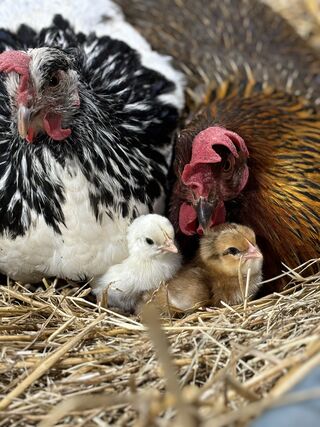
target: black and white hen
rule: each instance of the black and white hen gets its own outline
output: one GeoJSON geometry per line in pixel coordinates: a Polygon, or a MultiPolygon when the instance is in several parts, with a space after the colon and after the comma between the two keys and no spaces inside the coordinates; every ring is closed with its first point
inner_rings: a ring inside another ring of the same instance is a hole
{"type": "Polygon", "coordinates": [[[121,262],[127,255],[126,230],[134,217],[150,212],[163,213],[166,181],[171,156],[172,138],[183,103],[183,77],[170,64],[170,59],[153,52],[145,40],[123,20],[121,12],[109,1],[82,1],[44,0],[40,10],[37,2],[22,0],[14,2],[4,0],[1,5],[2,23],[3,28],[0,32],[0,49],[7,52],[0,55],[0,196],[0,271],[17,280],[37,281],[44,276],[55,276],[77,280],[104,274],[111,265],[121,262]]]}

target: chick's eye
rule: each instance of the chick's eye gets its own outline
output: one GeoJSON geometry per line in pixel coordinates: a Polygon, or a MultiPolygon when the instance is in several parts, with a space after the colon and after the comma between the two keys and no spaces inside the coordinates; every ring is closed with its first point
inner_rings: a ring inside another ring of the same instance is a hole
{"type": "Polygon", "coordinates": [[[148,238],[144,239],[146,240],[146,243],[150,244],[148,245],[153,245],[154,243],[154,241],[152,239],[148,238]]]}
{"type": "Polygon", "coordinates": [[[240,254],[240,250],[234,247],[231,247],[229,248],[225,251],[224,251],[223,255],[229,255],[227,254],[236,255],[240,254]]]}
{"type": "Polygon", "coordinates": [[[58,85],[60,81],[58,74],[53,74],[50,79],[49,81],[49,85],[50,87],[54,87],[58,85]]]}

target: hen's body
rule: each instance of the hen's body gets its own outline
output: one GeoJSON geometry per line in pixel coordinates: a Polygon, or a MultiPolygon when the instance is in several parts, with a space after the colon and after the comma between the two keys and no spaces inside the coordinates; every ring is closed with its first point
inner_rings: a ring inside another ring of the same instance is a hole
{"type": "Polygon", "coordinates": [[[286,21],[266,6],[255,1],[242,0],[214,1],[209,2],[186,0],[175,2],[164,0],[145,3],[141,0],[116,0],[125,8],[128,18],[156,48],[175,57],[188,75],[191,96],[200,103],[183,133],[185,144],[189,132],[189,144],[182,146],[182,139],[177,141],[176,175],[177,179],[172,199],[171,221],[178,225],[179,208],[186,196],[185,188],[181,181],[181,174],[186,163],[190,161],[193,138],[204,129],[217,125],[235,132],[242,137],[249,152],[249,181],[239,197],[226,203],[227,219],[252,226],[258,237],[258,243],[264,251],[267,277],[278,272],[281,261],[293,266],[310,258],[319,256],[320,168],[320,117],[317,111],[320,98],[319,74],[320,62],[318,55],[299,37],[286,21]],[[170,7],[170,16],[165,12],[170,7]]]}
{"type": "Polygon", "coordinates": [[[76,61],[75,69],[79,76],[79,90],[80,106],[71,123],[72,135],[63,141],[54,141],[45,134],[38,135],[32,144],[19,137],[9,101],[12,76],[4,73],[0,78],[0,234],[0,270],[15,279],[33,281],[52,275],[75,280],[102,274],[112,265],[121,262],[127,255],[126,234],[128,225],[135,216],[152,211],[161,213],[164,208],[166,178],[171,157],[172,137],[183,102],[181,74],[172,69],[168,59],[153,52],[145,41],[131,27],[124,23],[121,14],[107,2],[98,2],[93,8],[90,2],[62,2],[57,0],[42,3],[42,12],[36,21],[34,2],[2,2],[2,30],[0,34],[0,49],[26,49],[46,46],[70,49],[76,61]],[[64,16],[52,22],[53,15],[58,12],[64,16]],[[18,29],[19,17],[27,26],[18,29]],[[103,13],[109,17],[109,21],[101,23],[103,13]]]}
{"type": "Polygon", "coordinates": [[[320,252],[320,197],[320,115],[315,112],[313,106],[299,98],[272,89],[262,92],[248,82],[243,82],[243,90],[230,84],[230,94],[219,100],[219,91],[214,94],[215,98],[209,106],[198,113],[223,126],[242,136],[245,141],[249,151],[248,167],[250,172],[248,182],[238,197],[226,203],[228,221],[236,221],[254,228],[258,243],[264,252],[266,278],[279,273],[282,262],[293,267],[311,258],[318,257],[320,252]]]}

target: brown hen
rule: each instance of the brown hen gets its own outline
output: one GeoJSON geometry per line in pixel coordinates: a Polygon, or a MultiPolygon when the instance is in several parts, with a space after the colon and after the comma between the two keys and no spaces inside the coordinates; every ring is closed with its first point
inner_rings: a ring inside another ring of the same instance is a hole
{"type": "Polygon", "coordinates": [[[128,18],[151,42],[156,49],[174,56],[188,77],[192,114],[177,140],[175,164],[176,180],[171,200],[171,220],[184,235],[201,234],[201,228],[229,220],[253,227],[265,258],[265,278],[280,272],[282,262],[292,267],[310,258],[319,258],[320,168],[320,117],[319,113],[320,91],[319,78],[320,64],[319,55],[301,39],[287,22],[268,7],[256,1],[242,0],[211,1],[171,0],[116,0],[123,6],[128,18]]]}
{"type": "MultiPolygon", "coordinates": [[[[264,253],[265,259],[265,276],[269,277],[278,273],[282,262],[292,267],[309,259],[318,257],[320,250],[319,244],[320,180],[319,170],[320,162],[320,116],[314,112],[313,106],[296,97],[278,91],[263,89],[247,82],[241,89],[230,84],[230,93],[222,98],[219,90],[214,93],[208,106],[201,109],[187,128],[181,132],[176,151],[176,168],[177,178],[171,201],[171,218],[176,227],[181,229],[184,225],[181,215],[181,204],[193,205],[202,226],[213,225],[226,219],[244,224],[253,228],[257,235],[257,240],[264,253]],[[221,153],[221,162],[210,164],[213,173],[214,191],[206,197],[196,196],[193,182],[183,183],[183,173],[190,160],[186,160],[186,150],[193,158],[192,149],[194,137],[205,128],[213,129],[217,126],[232,131],[243,138],[249,153],[248,159],[243,151],[238,150],[238,157],[234,157],[231,152],[221,153]],[[240,192],[239,185],[235,186],[248,166],[249,175],[246,185],[240,192]],[[219,218],[211,211],[222,203],[225,205],[226,215],[219,218]],[[227,195],[217,188],[216,182],[234,191],[227,195]]],[[[185,234],[193,234],[191,222],[189,231],[184,229],[185,234]]]]}

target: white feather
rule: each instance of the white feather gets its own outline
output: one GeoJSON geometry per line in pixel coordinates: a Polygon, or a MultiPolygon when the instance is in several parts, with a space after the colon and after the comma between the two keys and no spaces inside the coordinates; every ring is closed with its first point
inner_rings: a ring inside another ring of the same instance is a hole
{"type": "MultiPolygon", "coordinates": [[[[59,164],[52,162],[50,167],[56,169],[56,173],[61,179],[65,186],[65,202],[62,207],[65,218],[65,227],[61,225],[62,234],[57,234],[51,227],[46,224],[42,215],[32,212],[32,225],[25,235],[13,239],[4,234],[0,240],[0,270],[15,280],[29,281],[33,282],[41,280],[45,276],[55,276],[77,280],[81,279],[84,275],[90,278],[94,276],[104,274],[109,267],[122,261],[128,254],[126,237],[128,221],[115,213],[113,220],[106,214],[102,215],[101,222],[96,219],[91,208],[89,198],[89,186],[88,182],[76,164],[70,164],[64,170],[59,164]]],[[[135,207],[140,214],[147,213],[147,206],[129,201],[129,209],[135,207]]]]}
{"type": "MultiPolygon", "coordinates": [[[[56,233],[45,221],[44,217],[32,211],[31,215],[32,225],[25,234],[14,239],[5,234],[0,238],[0,271],[17,280],[30,281],[39,281],[44,276],[55,276],[77,280],[85,276],[89,278],[102,275],[113,265],[122,262],[128,255],[126,236],[128,224],[128,220],[115,210],[112,220],[104,210],[100,208],[101,214],[98,221],[90,205],[89,190],[94,194],[94,190],[88,182],[75,162],[71,162],[62,168],[49,153],[44,152],[48,170],[52,171],[52,177],[61,181],[64,188],[65,203],[61,204],[66,226],[60,225],[62,234],[56,233]]],[[[123,14],[116,5],[109,0],[97,0],[94,4],[88,0],[15,0],[1,0],[1,27],[15,32],[20,24],[24,23],[37,30],[51,25],[54,14],[60,14],[72,24],[76,31],[87,33],[96,32],[98,36],[107,35],[113,38],[124,41],[140,53],[143,65],[159,72],[175,83],[176,87],[175,91],[167,95],[161,95],[163,101],[169,102],[181,110],[184,103],[183,87],[184,83],[183,75],[172,67],[169,58],[152,51],[150,46],[133,27],[124,22],[123,14]],[[106,15],[109,19],[103,20],[106,15]]],[[[128,202],[129,218],[134,210],[141,215],[149,212],[147,206],[130,199],[128,202]]],[[[154,212],[163,213],[165,196],[162,190],[160,197],[152,203],[154,212]]],[[[109,176],[106,187],[112,188],[114,199],[118,197],[118,181],[109,176]]],[[[9,93],[15,93],[19,78],[8,76],[7,85],[9,93]]],[[[5,187],[11,170],[10,164],[0,178],[0,188],[5,187]]],[[[27,176],[27,166],[24,159],[20,170],[27,176]]],[[[32,167],[43,169],[35,156],[32,167]]],[[[43,201],[46,196],[40,186],[37,192],[43,201]]],[[[162,151],[170,158],[171,147],[165,147],[162,151]]],[[[22,221],[27,222],[24,206],[22,206],[22,221]]],[[[97,171],[97,175],[103,183],[106,178],[97,171]]],[[[113,168],[119,174],[118,166],[114,163],[113,168]]],[[[130,162],[126,165],[129,169],[135,165],[130,162]]],[[[137,108],[132,105],[127,108],[137,108]]],[[[136,149],[138,157],[140,152],[136,149]]],[[[117,156],[116,150],[113,157],[117,156]]]]}

